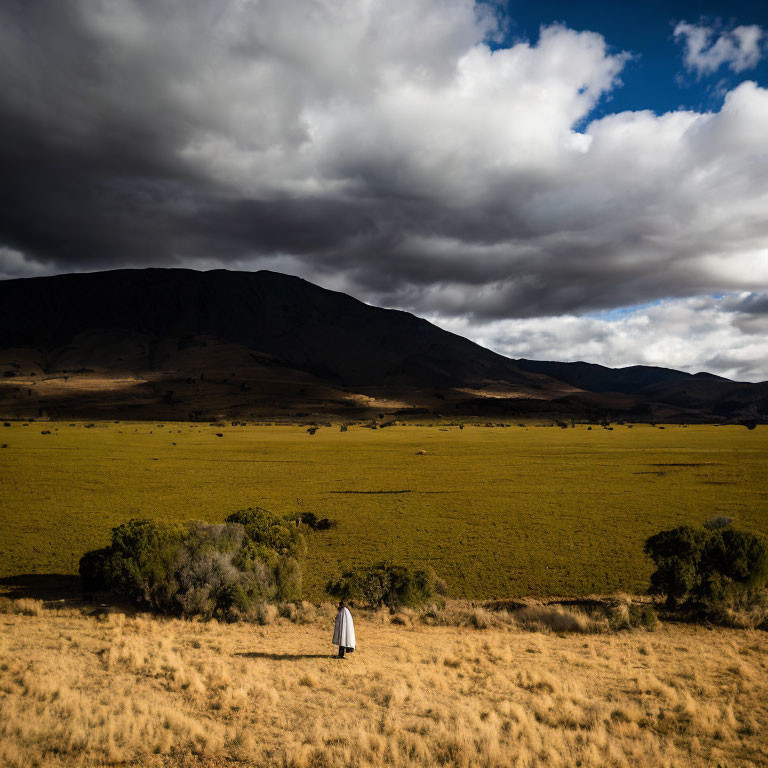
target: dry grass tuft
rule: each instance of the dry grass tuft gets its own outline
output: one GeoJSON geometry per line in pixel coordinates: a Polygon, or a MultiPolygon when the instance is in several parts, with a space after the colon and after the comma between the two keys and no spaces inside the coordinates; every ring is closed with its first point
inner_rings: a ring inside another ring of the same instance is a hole
{"type": "MultiPolygon", "coordinates": [[[[522,628],[532,631],[581,634],[606,633],[615,628],[629,628],[629,606],[612,598],[601,602],[590,614],[578,607],[572,608],[557,604],[545,604],[534,602],[508,610],[493,603],[482,606],[473,605],[458,601],[452,601],[444,608],[431,607],[421,612],[422,623],[429,625],[467,627],[482,630],[507,627],[522,628]]],[[[412,621],[407,620],[401,611],[392,618],[393,623],[412,627],[412,621]]]]}
{"type": "Polygon", "coordinates": [[[42,614],[43,610],[43,602],[39,600],[27,598],[11,599],[4,597],[0,597],[0,614],[18,614],[30,616],[38,616],[42,614]]]}
{"type": "Polygon", "coordinates": [[[514,611],[512,615],[515,621],[522,626],[532,630],[562,632],[572,632],[585,634],[606,631],[608,627],[607,621],[595,619],[578,610],[567,609],[561,606],[531,605],[514,611]]]}

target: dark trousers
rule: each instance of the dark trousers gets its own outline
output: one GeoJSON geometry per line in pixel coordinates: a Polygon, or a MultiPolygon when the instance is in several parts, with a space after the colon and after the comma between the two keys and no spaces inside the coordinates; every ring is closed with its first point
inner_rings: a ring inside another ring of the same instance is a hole
{"type": "Polygon", "coordinates": [[[338,657],[340,658],[344,658],[345,654],[345,650],[346,650],[344,646],[340,645],[339,648],[338,657]]]}

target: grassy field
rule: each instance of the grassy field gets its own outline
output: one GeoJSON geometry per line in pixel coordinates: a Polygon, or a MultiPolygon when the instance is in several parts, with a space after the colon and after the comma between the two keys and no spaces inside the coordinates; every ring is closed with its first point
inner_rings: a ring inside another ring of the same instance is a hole
{"type": "Polygon", "coordinates": [[[237,508],[258,504],[282,513],[312,512],[338,520],[338,528],[312,536],[305,572],[306,597],[319,600],[324,582],[344,565],[367,564],[385,558],[416,565],[430,565],[447,583],[450,595],[474,599],[526,595],[575,595],[645,590],[650,568],[641,550],[644,538],[660,529],[684,523],[698,524],[717,514],[733,517],[740,527],[768,534],[768,428],[693,426],[592,428],[485,427],[393,427],[381,430],[322,428],[312,437],[301,427],[214,427],[196,424],[96,423],[94,427],[38,422],[24,426],[16,422],[0,431],[0,498],[0,576],[28,573],[75,573],[82,552],[106,544],[113,526],[132,517],[220,521],[237,508]]]}
{"type": "Polygon", "coordinates": [[[310,608],[301,625],[280,618],[268,626],[188,622],[119,614],[88,616],[92,608],[45,609],[37,601],[21,600],[0,618],[0,764],[13,768],[137,765],[146,768],[219,768],[233,764],[266,768],[417,766],[591,768],[747,766],[768,765],[764,725],[768,716],[768,640],[765,633],[667,624],[650,633],[643,630],[613,634],[561,634],[525,631],[511,626],[477,630],[466,627],[433,627],[391,623],[388,614],[356,615],[358,649],[343,661],[331,657],[332,607],[310,608]]]}

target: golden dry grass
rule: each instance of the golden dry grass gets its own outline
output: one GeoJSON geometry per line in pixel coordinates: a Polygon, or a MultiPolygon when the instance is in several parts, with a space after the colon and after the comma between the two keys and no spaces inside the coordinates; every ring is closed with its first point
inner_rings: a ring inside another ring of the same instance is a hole
{"type": "Polygon", "coordinates": [[[394,625],[387,614],[357,617],[358,650],[345,662],[331,658],[332,608],[304,609],[304,625],[281,619],[266,627],[189,622],[113,614],[95,618],[74,607],[54,610],[29,602],[3,604],[0,623],[0,764],[7,767],[132,765],[149,766],[421,766],[729,766],[768,765],[764,728],[768,715],[768,636],[761,632],[664,625],[654,633],[560,634],[523,631],[511,625],[480,630],[458,627],[429,627],[405,617],[394,625]]]}

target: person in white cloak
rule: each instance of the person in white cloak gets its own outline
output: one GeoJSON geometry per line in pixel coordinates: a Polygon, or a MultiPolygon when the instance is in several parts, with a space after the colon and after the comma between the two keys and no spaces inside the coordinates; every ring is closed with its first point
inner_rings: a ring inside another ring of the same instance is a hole
{"type": "Polygon", "coordinates": [[[350,652],[355,651],[356,641],[353,620],[350,611],[345,605],[343,601],[339,601],[338,612],[336,617],[332,643],[339,647],[338,658],[344,658],[346,650],[350,652]]]}

